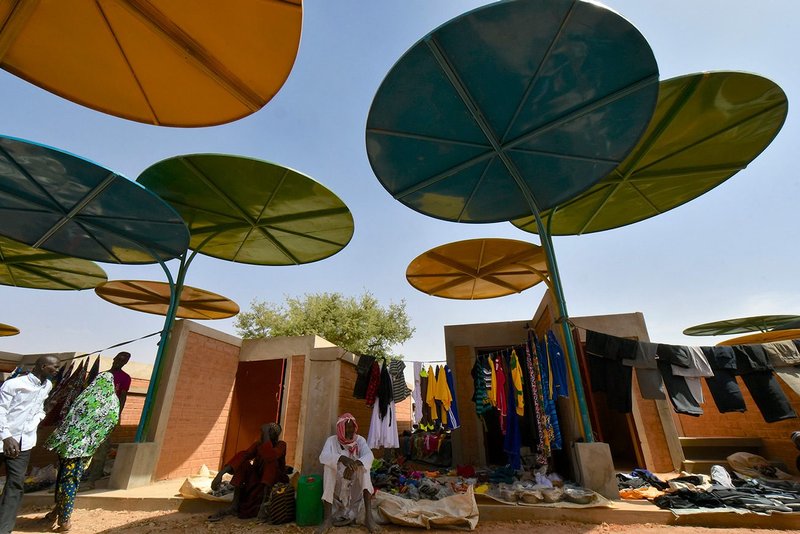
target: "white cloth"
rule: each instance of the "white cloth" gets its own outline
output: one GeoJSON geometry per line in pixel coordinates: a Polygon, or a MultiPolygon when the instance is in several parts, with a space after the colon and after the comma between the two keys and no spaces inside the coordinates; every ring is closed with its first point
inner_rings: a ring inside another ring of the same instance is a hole
{"type": "Polygon", "coordinates": [[[422,404],[420,382],[420,374],[422,367],[422,362],[413,362],[414,388],[412,392],[412,400],[414,404],[414,422],[418,424],[421,422],[423,416],[422,413],[422,404]]]}
{"type": "Polygon", "coordinates": [[[672,374],[676,376],[684,376],[691,395],[700,404],[704,404],[704,401],[700,377],[709,377],[714,376],[713,371],[701,348],[696,346],[691,346],[687,348],[692,360],[690,367],[685,368],[674,365],[671,366],[672,374]]]}
{"type": "Polygon", "coordinates": [[[0,453],[3,445],[1,441],[9,437],[14,437],[20,445],[20,451],[26,451],[31,449],[36,445],[38,424],[45,418],[44,403],[53,386],[49,380],[40,381],[32,372],[28,374],[5,381],[0,388],[0,453]]]}
{"type": "Polygon", "coordinates": [[[691,346],[687,348],[692,360],[690,367],[686,368],[674,365],[671,366],[673,376],[696,377],[710,377],[715,375],[705,355],[700,347],[696,346],[691,346]]]}
{"type": "Polygon", "coordinates": [[[382,448],[399,448],[399,435],[396,416],[395,404],[392,400],[389,405],[386,415],[382,420],[380,417],[379,403],[376,402],[373,408],[367,440],[368,445],[373,449],[382,448]]]}
{"type": "Polygon", "coordinates": [[[372,452],[365,439],[361,435],[356,435],[355,440],[357,451],[350,453],[347,447],[340,444],[336,435],[332,435],[326,440],[319,458],[320,463],[324,466],[323,487],[322,500],[332,504],[332,518],[337,519],[343,517],[354,519],[363,498],[363,491],[368,490],[371,495],[374,491],[371,481],[370,471],[374,458],[372,452]],[[355,472],[350,481],[344,479],[345,466],[338,461],[342,455],[359,461],[363,464],[355,472]]]}

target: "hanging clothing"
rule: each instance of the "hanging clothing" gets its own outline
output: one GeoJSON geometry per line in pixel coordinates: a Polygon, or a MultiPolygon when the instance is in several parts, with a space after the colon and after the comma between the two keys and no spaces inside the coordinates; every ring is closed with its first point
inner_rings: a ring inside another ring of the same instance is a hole
{"type": "Polygon", "coordinates": [[[497,407],[497,389],[496,385],[497,381],[496,372],[493,359],[489,356],[489,360],[491,363],[489,366],[489,380],[486,387],[488,395],[489,401],[493,407],[497,407]]]}
{"type": "Polygon", "coordinates": [[[714,375],[713,371],[700,347],[691,346],[686,348],[690,358],[690,362],[689,367],[684,367],[673,365],[672,370],[673,375],[685,377],[690,391],[695,400],[700,404],[704,403],[701,380],[700,382],[700,377],[710,377],[714,375]]]}
{"type": "Polygon", "coordinates": [[[551,372],[551,380],[550,387],[552,391],[552,398],[563,397],[569,397],[569,388],[565,357],[562,349],[555,335],[551,329],[546,332],[548,362],[551,372]]]}
{"type": "Polygon", "coordinates": [[[390,401],[385,416],[381,416],[379,407],[377,403],[373,408],[367,440],[369,447],[373,449],[382,448],[399,448],[399,434],[397,426],[396,411],[394,402],[390,401]]]}
{"type": "Polygon", "coordinates": [[[713,376],[704,378],[719,413],[740,412],[746,412],[746,407],[742,392],[735,378],[736,370],[736,358],[731,346],[717,346],[713,347],[700,347],[713,371],[713,376]]]}
{"type": "Polygon", "coordinates": [[[369,378],[365,399],[367,407],[372,407],[375,403],[380,385],[381,379],[381,373],[380,366],[377,361],[373,361],[370,367],[369,378]]]}
{"type": "Polygon", "coordinates": [[[442,425],[448,425],[448,414],[452,400],[445,372],[443,367],[437,366],[435,373],[436,385],[434,395],[437,405],[437,412],[442,425]]]}
{"type": "Polygon", "coordinates": [[[516,414],[520,416],[524,415],[524,405],[521,367],[515,350],[512,348],[509,359],[509,365],[511,373],[511,378],[512,388],[509,388],[510,392],[513,388],[514,405],[516,414]]]}
{"type": "Polygon", "coordinates": [[[503,364],[503,359],[501,355],[498,355],[493,358],[496,379],[494,385],[497,389],[496,394],[496,407],[498,411],[501,433],[505,436],[508,411],[507,396],[506,373],[503,364]]]}
{"type": "Polygon", "coordinates": [[[737,345],[732,347],[736,356],[737,372],[742,378],[765,421],[769,423],[791,418],[797,418],[796,414],[773,374],[769,357],[761,345],[737,345]]]}
{"type": "Polygon", "coordinates": [[[621,413],[632,413],[632,367],[622,361],[635,362],[636,357],[639,347],[637,342],[616,337],[610,335],[587,331],[587,346],[591,340],[593,350],[587,358],[587,365],[589,373],[592,391],[605,393],[607,407],[621,413]]]}
{"type": "MultiPolygon", "coordinates": [[[[516,402],[518,398],[515,386],[507,388],[507,400],[508,412],[505,436],[504,441],[504,451],[508,456],[508,462],[514,470],[521,468],[521,456],[520,452],[521,446],[521,437],[519,420],[520,416],[517,410],[516,402]]],[[[512,349],[508,364],[511,369],[512,385],[514,381],[514,365],[510,360],[514,353],[512,349]]],[[[517,364],[516,368],[519,373],[519,365],[517,364]]]]}
{"type": "Polygon", "coordinates": [[[668,393],[669,397],[674,409],[678,413],[682,413],[687,415],[698,416],[702,415],[703,411],[698,402],[692,394],[686,381],[685,377],[673,375],[672,371],[673,365],[667,360],[659,359],[657,363],[660,372],[668,393]]]}
{"type": "Polygon", "coordinates": [[[528,390],[533,408],[534,423],[533,428],[536,432],[536,445],[535,449],[536,455],[536,463],[540,465],[546,465],[550,454],[549,447],[549,437],[546,444],[546,435],[548,431],[546,421],[547,417],[545,413],[539,380],[537,377],[538,373],[538,363],[533,355],[534,349],[530,336],[525,345],[525,362],[528,372],[528,390]]]}
{"type": "Polygon", "coordinates": [[[406,399],[410,394],[411,392],[406,383],[404,375],[405,363],[401,360],[393,359],[389,365],[389,371],[392,381],[393,400],[395,403],[399,403],[406,399]]]}
{"type": "Polygon", "coordinates": [[[452,430],[460,427],[460,421],[458,413],[457,403],[455,394],[454,381],[453,375],[448,365],[444,365],[444,371],[451,400],[448,411],[448,420],[447,427],[452,430]]]}
{"type": "Polygon", "coordinates": [[[428,371],[423,368],[420,372],[420,390],[422,410],[422,418],[419,427],[422,430],[433,430],[433,422],[431,409],[427,401],[429,386],[429,382],[430,378],[428,374],[428,371]]]}
{"type": "Polygon", "coordinates": [[[534,339],[540,372],[539,377],[543,394],[545,411],[547,415],[548,424],[551,430],[552,438],[550,442],[550,450],[561,450],[562,446],[562,439],[554,397],[551,396],[552,389],[549,384],[549,364],[547,355],[546,342],[543,340],[538,340],[534,334],[534,339]]]}
{"type": "Polygon", "coordinates": [[[657,366],[656,355],[657,345],[653,343],[644,341],[637,342],[637,357],[634,364],[636,375],[640,393],[644,399],[658,400],[662,400],[666,398],[663,382],[657,366]]]}
{"type": "Polygon", "coordinates": [[[420,379],[420,372],[422,368],[422,362],[413,362],[412,366],[414,379],[414,388],[412,392],[412,401],[414,405],[414,420],[418,425],[422,420],[422,403],[420,379]]]}
{"type": "Polygon", "coordinates": [[[370,382],[372,365],[375,361],[374,357],[370,355],[360,355],[356,368],[356,372],[357,374],[353,392],[353,397],[357,399],[366,399],[368,386],[370,382]]]}
{"type": "Polygon", "coordinates": [[[392,403],[393,389],[392,380],[388,369],[388,365],[384,362],[381,369],[379,386],[377,394],[378,401],[377,405],[379,409],[380,418],[383,419],[388,413],[390,403],[392,403]]]}
{"type": "Polygon", "coordinates": [[[471,375],[473,379],[473,385],[474,391],[471,399],[475,404],[476,413],[480,418],[493,409],[489,401],[484,378],[483,371],[484,367],[483,356],[478,356],[471,370],[471,375]]]}

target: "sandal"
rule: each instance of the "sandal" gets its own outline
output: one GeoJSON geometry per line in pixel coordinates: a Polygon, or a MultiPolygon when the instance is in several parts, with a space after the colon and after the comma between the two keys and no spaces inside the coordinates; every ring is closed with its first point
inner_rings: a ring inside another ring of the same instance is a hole
{"type": "Polygon", "coordinates": [[[71,521],[68,520],[68,521],[62,524],[59,524],[55,531],[58,532],[65,532],[70,530],[71,528],[71,521]]]}

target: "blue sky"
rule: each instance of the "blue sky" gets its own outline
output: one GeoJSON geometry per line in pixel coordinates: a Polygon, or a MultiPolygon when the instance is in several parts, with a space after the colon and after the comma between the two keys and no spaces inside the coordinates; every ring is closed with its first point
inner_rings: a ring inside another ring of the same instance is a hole
{"type": "MultiPolygon", "coordinates": [[[[355,296],[367,289],[385,304],[404,300],[417,334],[397,351],[416,361],[444,358],[443,325],[530,319],[545,289],[538,286],[519,295],[476,302],[452,301],[423,295],[407,284],[404,273],[410,260],[432,247],[463,239],[495,237],[539,241],[507,223],[470,225],[436,221],[395,202],[374,177],[366,156],[363,131],[373,95],[395,61],[422,36],[453,17],[488,2],[459,0],[306,0],[301,46],[292,72],[278,95],[259,112],[229,125],[198,129],[159,128],[123,120],[78,106],[0,70],[0,94],[5,105],[0,116],[0,133],[59,147],[98,162],[132,179],[151,164],[174,155],[203,152],[226,153],[264,159],[297,169],[324,184],[346,202],[355,217],[355,235],[347,249],[322,262],[294,267],[260,267],[234,264],[199,255],[191,267],[186,283],[225,295],[246,308],[253,298],[281,301],[286,297],[332,290],[355,296]]],[[[554,238],[569,313],[574,316],[642,311],[653,341],[690,344],[717,342],[718,338],[690,338],[680,334],[684,328],[699,323],[749,315],[798,313],[796,218],[800,190],[792,158],[800,144],[800,116],[793,105],[800,92],[800,75],[796,54],[800,3],[793,0],[610,0],[605,4],[630,20],[651,43],[663,79],[705,70],[733,70],[757,73],[779,83],[789,98],[789,116],[777,138],[749,167],[704,196],[659,217],[624,228],[587,236],[554,238]]],[[[1,352],[92,351],[159,330],[164,319],[123,309],[102,301],[92,292],[50,292],[0,286],[0,322],[19,327],[21,335],[0,339],[1,352]]],[[[104,266],[111,279],[165,279],[159,266],[104,266]]],[[[135,360],[150,361],[157,350],[154,338],[131,345],[135,360]]],[[[234,334],[232,319],[205,324],[234,334]]]]}

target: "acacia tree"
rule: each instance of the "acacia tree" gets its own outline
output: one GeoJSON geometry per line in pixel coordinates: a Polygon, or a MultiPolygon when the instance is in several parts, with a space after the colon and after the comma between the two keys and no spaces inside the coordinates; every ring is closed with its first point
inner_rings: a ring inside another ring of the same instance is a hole
{"type": "Polygon", "coordinates": [[[239,314],[234,323],[240,336],[244,338],[256,338],[315,334],[353,353],[380,356],[391,356],[391,345],[406,342],[414,332],[405,310],[405,301],[390,304],[384,309],[370,292],[366,292],[359,297],[346,297],[340,293],[329,293],[307,294],[300,298],[288,297],[282,305],[256,299],[251,302],[249,310],[239,314]]]}

